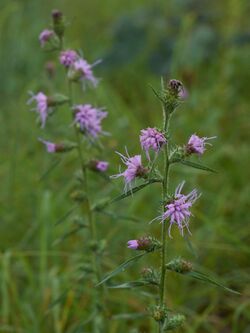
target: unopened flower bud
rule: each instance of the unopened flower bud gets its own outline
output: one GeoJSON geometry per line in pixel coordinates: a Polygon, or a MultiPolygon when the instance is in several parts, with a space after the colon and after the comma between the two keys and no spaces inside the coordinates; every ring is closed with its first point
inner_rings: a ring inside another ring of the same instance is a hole
{"type": "Polygon", "coordinates": [[[192,271],[193,267],[191,262],[185,260],[180,258],[178,258],[171,261],[167,264],[166,263],[166,268],[169,270],[174,271],[178,273],[184,274],[189,272],[192,271]]]}
{"type": "Polygon", "coordinates": [[[161,247],[161,243],[156,239],[151,237],[143,237],[137,240],[129,240],[127,244],[128,248],[135,250],[140,250],[150,252],[152,252],[160,248],[161,247]]]}
{"type": "Polygon", "coordinates": [[[46,62],[46,63],[44,67],[47,74],[50,79],[52,79],[55,75],[55,63],[53,61],[50,61],[46,62]]]}
{"type": "Polygon", "coordinates": [[[95,160],[91,160],[88,165],[89,168],[94,171],[100,172],[104,172],[108,169],[109,163],[105,161],[95,160]]]}
{"type": "Polygon", "coordinates": [[[177,315],[172,315],[167,317],[164,323],[163,329],[165,330],[163,331],[169,331],[179,327],[182,326],[185,320],[186,319],[184,315],[180,314],[175,314],[177,315]]]}
{"type": "Polygon", "coordinates": [[[86,197],[86,193],[82,191],[77,190],[73,192],[70,195],[71,199],[77,202],[82,202],[86,197]]]}
{"type": "Polygon", "coordinates": [[[48,97],[48,101],[47,99],[48,105],[49,107],[53,107],[57,106],[62,105],[69,102],[69,98],[67,96],[60,94],[55,94],[53,95],[48,97]]]}
{"type": "Polygon", "coordinates": [[[67,152],[75,148],[77,145],[74,143],[69,142],[55,143],[41,139],[42,138],[37,139],[44,144],[48,153],[62,153],[67,152]]]}
{"type": "Polygon", "coordinates": [[[163,322],[166,317],[167,313],[167,309],[164,305],[162,306],[158,305],[156,306],[151,310],[151,314],[154,319],[158,322],[162,321],[163,322]]]}
{"type": "Polygon", "coordinates": [[[62,12],[56,9],[52,11],[53,28],[55,32],[61,40],[62,36],[63,37],[65,29],[65,22],[64,17],[62,12]]]}
{"type": "Polygon", "coordinates": [[[151,284],[158,285],[159,285],[159,275],[158,271],[157,271],[150,267],[145,267],[147,268],[143,268],[142,272],[141,270],[141,274],[143,278],[143,279],[151,283],[151,284]]]}
{"type": "Polygon", "coordinates": [[[184,87],[181,81],[175,79],[171,79],[168,84],[168,88],[169,92],[176,96],[176,97],[180,97],[183,96],[184,88],[184,87]]]}

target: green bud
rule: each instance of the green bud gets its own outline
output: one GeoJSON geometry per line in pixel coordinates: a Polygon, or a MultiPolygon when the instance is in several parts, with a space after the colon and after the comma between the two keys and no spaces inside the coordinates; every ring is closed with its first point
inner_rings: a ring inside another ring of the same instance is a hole
{"type": "Polygon", "coordinates": [[[167,308],[163,305],[164,306],[157,305],[152,308],[151,313],[152,317],[158,322],[164,322],[165,319],[167,314],[167,308]]]}
{"type": "Polygon", "coordinates": [[[56,95],[49,96],[47,102],[48,102],[48,106],[53,107],[64,104],[69,102],[69,98],[67,96],[60,94],[54,94],[56,95]]]}
{"type": "Polygon", "coordinates": [[[161,248],[162,244],[155,238],[150,236],[146,236],[138,239],[137,242],[138,243],[137,250],[147,251],[148,252],[152,252],[156,250],[161,248]]]}
{"type": "Polygon", "coordinates": [[[159,285],[160,279],[158,271],[157,271],[150,267],[146,267],[148,268],[143,268],[141,274],[144,280],[148,281],[149,282],[154,285],[159,285]]]}
{"type": "Polygon", "coordinates": [[[72,192],[70,196],[71,198],[72,199],[77,202],[82,202],[86,197],[86,193],[82,191],[77,190],[77,191],[72,192]]]}
{"type": "Polygon", "coordinates": [[[183,325],[183,324],[185,320],[186,319],[184,315],[180,314],[175,314],[177,315],[172,315],[170,316],[168,315],[164,322],[163,330],[166,331],[174,330],[175,329],[183,325]]]}
{"type": "Polygon", "coordinates": [[[178,258],[174,259],[165,265],[168,270],[174,271],[178,273],[184,274],[189,272],[192,271],[193,268],[192,263],[181,258],[178,258]]]}
{"type": "Polygon", "coordinates": [[[53,28],[54,31],[60,39],[63,37],[65,29],[65,20],[63,15],[61,11],[57,10],[53,10],[52,12],[53,28]]]}

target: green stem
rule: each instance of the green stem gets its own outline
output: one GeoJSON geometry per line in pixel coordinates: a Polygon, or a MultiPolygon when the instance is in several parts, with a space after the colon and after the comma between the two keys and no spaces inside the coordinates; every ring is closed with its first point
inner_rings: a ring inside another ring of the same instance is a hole
{"type": "MultiPolygon", "coordinates": [[[[95,221],[91,207],[91,202],[89,197],[88,176],[86,165],[83,154],[82,150],[81,139],[79,132],[74,125],[75,130],[75,134],[77,143],[77,147],[78,155],[81,167],[82,174],[83,180],[83,184],[85,192],[85,198],[84,202],[87,214],[87,218],[90,229],[92,239],[95,245],[97,244],[97,230],[95,221]]],[[[95,250],[91,251],[92,257],[92,265],[93,271],[95,275],[95,285],[101,278],[101,274],[98,259],[95,250]]],[[[74,106],[73,105],[73,99],[72,82],[68,81],[69,101],[70,107],[74,106]]],[[[99,304],[98,298],[99,297],[95,296],[94,309],[95,312],[98,312],[99,304]]],[[[98,332],[98,328],[94,328],[94,332],[98,332]]]]}
{"type": "MultiPolygon", "coordinates": [[[[167,249],[167,243],[166,239],[167,229],[167,225],[165,221],[162,222],[161,239],[162,243],[161,256],[161,268],[160,285],[159,290],[160,294],[160,298],[159,302],[160,306],[163,306],[165,302],[165,292],[166,284],[165,286],[166,271],[165,267],[166,263],[167,249]]],[[[169,187],[169,172],[170,168],[169,151],[169,145],[168,140],[164,148],[164,175],[162,183],[162,211],[164,214],[165,206],[165,200],[168,195],[169,187]]],[[[163,105],[164,132],[168,135],[169,128],[170,114],[167,109],[165,105],[163,105]]],[[[163,322],[159,322],[159,333],[161,333],[163,326],[163,322]]]]}

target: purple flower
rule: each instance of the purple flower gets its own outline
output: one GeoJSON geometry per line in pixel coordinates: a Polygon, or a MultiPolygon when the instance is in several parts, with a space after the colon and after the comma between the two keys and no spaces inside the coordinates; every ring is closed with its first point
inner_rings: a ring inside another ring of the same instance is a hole
{"type": "Polygon", "coordinates": [[[65,66],[67,68],[71,66],[77,60],[78,56],[78,54],[73,50],[65,50],[67,51],[63,51],[60,53],[60,57],[59,59],[61,64],[65,66]]]}
{"type": "Polygon", "coordinates": [[[189,225],[189,219],[191,215],[190,209],[195,201],[200,197],[196,189],[195,189],[186,195],[180,193],[185,183],[183,182],[176,188],[174,200],[170,202],[165,205],[165,209],[166,209],[161,218],[163,223],[168,217],[170,220],[170,225],[168,231],[169,236],[171,239],[171,228],[173,224],[177,224],[181,234],[183,237],[183,230],[185,226],[190,234],[189,225]]]}
{"type": "Polygon", "coordinates": [[[39,113],[40,118],[41,122],[41,127],[44,128],[47,119],[48,113],[48,99],[46,95],[44,93],[40,92],[37,94],[32,96],[31,98],[28,102],[28,104],[32,103],[34,100],[36,103],[37,104],[35,109],[32,109],[39,113]]]}
{"type": "Polygon", "coordinates": [[[44,144],[46,148],[48,153],[55,153],[57,150],[57,145],[54,143],[44,140],[40,138],[38,140],[44,144]]]}
{"type": "Polygon", "coordinates": [[[161,132],[154,128],[149,128],[141,130],[140,141],[142,149],[144,149],[146,153],[147,158],[150,160],[149,151],[151,149],[158,153],[162,146],[162,145],[166,144],[167,141],[165,137],[161,132]]]}
{"type": "Polygon", "coordinates": [[[203,137],[201,138],[196,135],[196,134],[192,134],[185,148],[186,152],[188,155],[193,153],[196,154],[201,155],[204,153],[205,149],[205,145],[207,144],[211,145],[212,144],[205,142],[208,140],[216,138],[217,137],[209,137],[211,138],[203,137]]]}
{"type": "Polygon", "coordinates": [[[99,61],[91,65],[85,59],[81,58],[77,59],[72,65],[72,69],[80,75],[80,79],[84,81],[89,81],[92,83],[94,87],[96,87],[98,83],[98,79],[95,78],[93,74],[92,67],[94,67],[99,61]]]}
{"type": "Polygon", "coordinates": [[[86,105],[78,105],[74,107],[75,115],[75,123],[79,125],[80,129],[87,135],[95,139],[100,133],[104,133],[102,132],[101,123],[102,119],[106,117],[108,113],[101,110],[103,109],[99,109],[95,108],[89,104],[84,104],[86,105]]]}
{"type": "Polygon", "coordinates": [[[148,170],[147,169],[143,167],[141,160],[141,155],[137,155],[130,157],[127,151],[127,156],[122,155],[121,153],[117,152],[120,156],[122,161],[127,167],[127,169],[123,172],[116,175],[110,176],[113,178],[124,177],[125,185],[125,191],[127,190],[127,186],[131,186],[132,181],[137,177],[144,177],[146,174],[148,170]]]}
{"type": "Polygon", "coordinates": [[[47,41],[48,42],[54,35],[54,31],[46,29],[42,31],[39,36],[39,40],[42,47],[44,47],[47,41]]]}
{"type": "Polygon", "coordinates": [[[127,247],[131,249],[136,250],[138,249],[139,244],[137,240],[129,240],[127,243],[127,247]]]}
{"type": "Polygon", "coordinates": [[[107,169],[109,165],[109,163],[105,161],[97,161],[96,164],[96,170],[100,171],[101,172],[105,172],[107,169]]]}

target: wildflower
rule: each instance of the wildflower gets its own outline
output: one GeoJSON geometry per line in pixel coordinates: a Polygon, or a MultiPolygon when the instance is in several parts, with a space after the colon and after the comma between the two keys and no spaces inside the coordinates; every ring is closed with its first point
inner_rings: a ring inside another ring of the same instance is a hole
{"type": "Polygon", "coordinates": [[[63,51],[60,53],[60,57],[59,59],[61,64],[65,66],[67,68],[71,66],[76,61],[78,57],[77,53],[73,50],[65,50],[67,51],[63,51]]]}
{"type": "Polygon", "coordinates": [[[131,240],[127,242],[128,248],[130,248],[136,250],[141,250],[149,252],[152,252],[160,248],[161,248],[161,243],[155,238],[148,236],[144,237],[142,237],[137,240],[131,240]]]}
{"type": "Polygon", "coordinates": [[[121,157],[122,162],[127,166],[127,169],[123,172],[116,175],[113,175],[112,178],[124,177],[125,183],[125,192],[127,188],[127,186],[131,186],[132,181],[137,177],[145,177],[145,176],[148,171],[147,169],[143,167],[141,160],[141,155],[137,155],[130,157],[127,151],[127,156],[125,156],[120,153],[118,153],[121,157]]]}
{"type": "Polygon", "coordinates": [[[88,166],[91,170],[100,172],[104,172],[108,169],[109,163],[105,161],[95,160],[91,160],[88,164],[88,166]]]}
{"type": "Polygon", "coordinates": [[[39,137],[39,141],[42,142],[45,146],[48,153],[55,153],[57,150],[57,145],[54,143],[44,140],[40,138],[39,137]]]}
{"type": "Polygon", "coordinates": [[[102,131],[101,123],[102,119],[106,117],[107,116],[107,112],[102,111],[101,109],[95,108],[89,104],[84,104],[86,105],[78,105],[74,107],[75,115],[75,122],[85,134],[95,139],[100,133],[104,133],[102,131]]]}
{"type": "Polygon", "coordinates": [[[41,127],[44,128],[48,115],[48,99],[46,95],[44,93],[40,92],[37,94],[32,96],[32,97],[28,102],[28,104],[32,103],[34,100],[37,104],[36,107],[34,110],[39,113],[41,122],[41,127]]]}
{"type": "Polygon", "coordinates": [[[144,149],[146,153],[148,159],[150,160],[149,151],[149,149],[153,149],[154,151],[158,153],[161,148],[167,141],[165,137],[161,132],[154,128],[149,128],[141,130],[140,141],[142,149],[144,149]]]}
{"type": "Polygon", "coordinates": [[[92,69],[99,61],[91,65],[85,59],[81,58],[80,58],[74,62],[71,67],[71,71],[68,74],[70,79],[75,80],[81,79],[83,82],[88,81],[92,83],[94,87],[96,87],[98,83],[98,79],[97,79],[94,77],[92,69]]]}
{"type": "Polygon", "coordinates": [[[191,215],[190,209],[194,203],[199,197],[197,190],[195,189],[188,194],[187,195],[181,194],[181,191],[185,183],[186,182],[182,182],[176,189],[174,199],[173,201],[166,204],[165,207],[166,211],[163,214],[161,218],[163,223],[167,218],[170,218],[170,225],[168,231],[169,236],[171,239],[171,228],[173,224],[177,224],[181,234],[183,237],[183,231],[186,226],[189,233],[191,233],[189,229],[189,219],[191,215]]]}
{"type": "Polygon", "coordinates": [[[107,169],[109,165],[109,163],[105,161],[97,161],[96,164],[96,169],[101,172],[105,172],[107,169]]]}
{"type": "Polygon", "coordinates": [[[187,145],[185,147],[186,154],[189,155],[193,153],[196,154],[201,155],[204,153],[206,144],[210,145],[212,144],[205,142],[208,140],[216,138],[217,137],[209,137],[211,138],[203,137],[201,138],[195,134],[192,134],[190,138],[187,145]]]}
{"type": "Polygon", "coordinates": [[[139,245],[137,240],[131,240],[127,242],[128,249],[129,248],[135,250],[137,250],[139,245]]]}
{"type": "Polygon", "coordinates": [[[39,36],[39,40],[42,47],[44,47],[47,42],[48,42],[55,36],[54,31],[46,29],[42,31],[39,36]]]}

